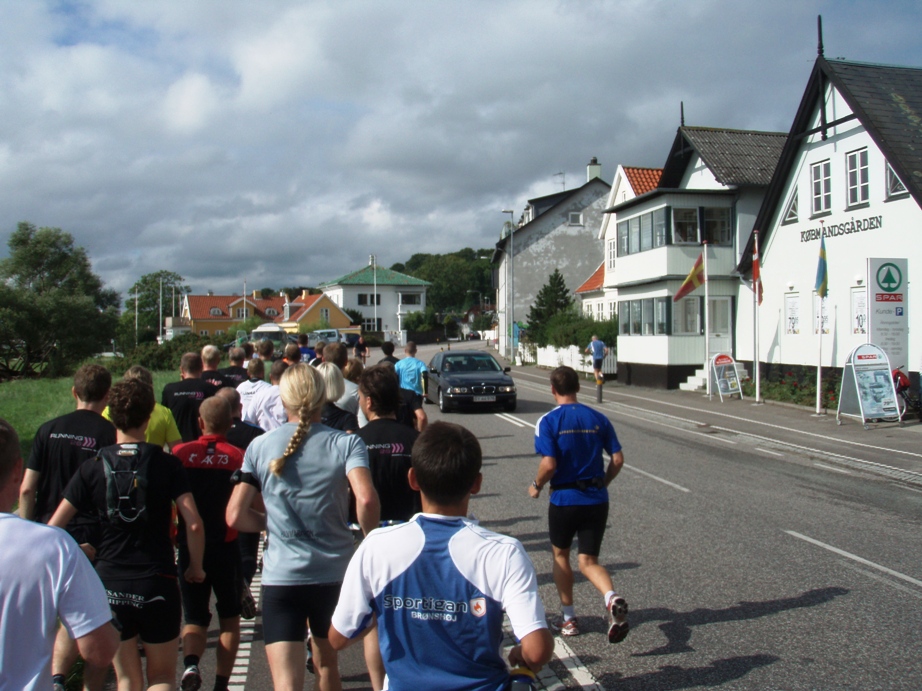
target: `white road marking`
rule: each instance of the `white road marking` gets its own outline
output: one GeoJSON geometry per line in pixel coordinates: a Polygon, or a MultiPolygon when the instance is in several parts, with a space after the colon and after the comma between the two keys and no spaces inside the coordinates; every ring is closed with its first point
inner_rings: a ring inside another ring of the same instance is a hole
{"type": "Polygon", "coordinates": [[[792,536],[825,549],[839,555],[892,576],[910,583],[918,587],[922,587],[922,581],[916,579],[848,552],[793,531],[785,530],[784,532],[792,536]]]}
{"type": "Polygon", "coordinates": [[[849,475],[853,475],[853,473],[849,471],[844,469],[826,465],[818,462],[814,462],[814,466],[827,470],[837,472],[843,474],[849,475]]]}
{"type": "Polygon", "coordinates": [[[496,413],[495,416],[504,420],[518,427],[533,427],[533,425],[527,421],[521,419],[511,415],[507,413],[496,413]]]}
{"type": "Polygon", "coordinates": [[[754,447],[759,451],[780,457],[784,457],[785,454],[775,451],[767,449],[763,447],[758,447],[754,447]]]}
{"type": "Polygon", "coordinates": [[[697,431],[677,426],[665,424],[661,422],[657,422],[646,417],[633,415],[622,411],[618,411],[619,416],[628,417],[648,422],[652,424],[691,434],[703,436],[707,438],[734,445],[738,442],[716,435],[697,431]]]}
{"type": "Polygon", "coordinates": [[[584,665],[578,656],[559,635],[555,639],[555,655],[564,665],[569,673],[580,686],[581,689],[595,691],[604,691],[604,689],[584,665]]]}
{"type": "Polygon", "coordinates": [[[623,468],[637,473],[649,478],[667,485],[684,492],[690,492],[691,490],[652,474],[629,465],[625,464],[623,468]]]}
{"type": "MultiPolygon", "coordinates": [[[[240,644],[227,688],[242,691],[246,685],[255,632],[256,619],[247,620],[240,618],[240,644]]],[[[258,609],[260,601],[261,589],[261,572],[256,572],[250,587],[258,609]]],[[[263,554],[263,543],[261,539],[256,560],[262,559],[263,554]]]]}

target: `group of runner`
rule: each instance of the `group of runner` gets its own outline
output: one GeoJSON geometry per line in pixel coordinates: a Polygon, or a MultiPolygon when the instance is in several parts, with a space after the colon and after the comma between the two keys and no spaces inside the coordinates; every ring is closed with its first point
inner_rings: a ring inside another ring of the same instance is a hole
{"type": "MultiPolygon", "coordinates": [[[[45,424],[37,432],[18,491],[20,517],[66,529],[94,565],[121,641],[113,657],[121,691],[145,688],[138,640],[146,658],[146,688],[174,689],[180,637],[184,657],[181,690],[201,688],[200,660],[205,651],[213,593],[219,624],[214,690],[226,690],[240,640],[240,616],[256,616],[250,587],[261,533],[268,535],[263,561],[261,608],[267,656],[275,689],[301,689],[309,667],[322,690],[341,689],[336,651],[364,636],[365,657],[373,689],[411,687],[502,689],[509,675],[500,651],[502,612],[507,612],[518,641],[508,661],[537,671],[554,651],[532,564],[518,541],[487,531],[468,518],[468,499],[482,487],[480,444],[467,429],[446,423],[428,424],[421,404],[425,367],[409,342],[400,361],[386,342],[380,364],[364,368],[367,348],[354,358],[350,380],[342,376],[349,357],[343,343],[321,344],[311,353],[291,344],[278,361],[266,340],[250,355],[245,348],[231,348],[229,367],[218,369],[222,354],[213,346],[182,356],[179,381],[167,385],[157,405],[150,372],[134,366],[114,385],[106,368],[87,364],[74,376],[75,411],[45,424]]],[[[611,422],[575,400],[580,379],[567,367],[551,375],[551,389],[558,406],[536,426],[536,450],[543,458],[529,492],[536,498],[547,483],[553,491],[549,521],[562,618],[553,624],[562,635],[577,635],[569,554],[573,537],[579,536],[579,568],[604,596],[611,643],[627,635],[627,605],[597,560],[608,513],[607,487],[624,462],[611,422]]],[[[109,660],[85,651],[87,630],[99,639],[110,624],[98,621],[100,589],[82,570],[81,606],[88,615],[81,622],[48,604],[59,600],[51,583],[39,598],[45,637],[61,618],[53,650],[34,665],[22,688],[60,688],[79,651],[85,657],[85,688],[102,688],[109,660]]],[[[16,482],[14,431],[0,420],[0,498],[6,474],[16,482]]],[[[15,621],[0,621],[0,670],[17,645],[7,638],[15,621]]],[[[9,564],[0,567],[0,608],[17,577],[9,564]]],[[[40,537],[63,551],[67,542],[51,532],[40,537]]]]}

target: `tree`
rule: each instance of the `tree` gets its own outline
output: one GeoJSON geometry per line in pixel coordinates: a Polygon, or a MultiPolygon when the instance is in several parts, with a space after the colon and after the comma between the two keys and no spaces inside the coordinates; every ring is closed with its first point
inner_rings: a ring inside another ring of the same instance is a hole
{"type": "Polygon", "coordinates": [[[343,310],[350,318],[352,325],[359,325],[363,324],[364,316],[362,312],[356,309],[350,308],[343,308],[343,310]]]}
{"type": "Polygon", "coordinates": [[[459,251],[443,255],[419,253],[415,254],[405,263],[395,263],[391,269],[428,281],[432,284],[427,291],[427,305],[431,305],[437,311],[442,312],[455,310],[462,311],[477,301],[476,293],[488,298],[492,293],[492,268],[489,261],[490,250],[484,249],[476,250],[465,248],[459,251]]]}
{"type": "Polygon", "coordinates": [[[73,237],[57,228],[38,228],[23,221],[9,239],[10,256],[0,262],[0,380],[17,376],[61,375],[85,358],[110,348],[118,319],[117,312],[120,301],[117,291],[105,288],[103,282],[93,271],[85,250],[74,245],[73,237]]]}
{"type": "Polygon", "coordinates": [[[137,301],[137,343],[156,340],[162,326],[160,319],[162,300],[162,313],[164,317],[180,314],[183,296],[191,291],[184,278],[175,272],[161,270],[151,273],[145,274],[129,289],[124,311],[119,323],[119,339],[123,346],[135,343],[135,305],[137,301]]]}
{"type": "Polygon", "coordinates": [[[540,345],[547,345],[547,340],[546,328],[551,319],[556,315],[569,309],[573,302],[560,270],[556,269],[549,277],[548,281],[539,291],[533,305],[529,310],[527,318],[529,338],[540,345]]]}

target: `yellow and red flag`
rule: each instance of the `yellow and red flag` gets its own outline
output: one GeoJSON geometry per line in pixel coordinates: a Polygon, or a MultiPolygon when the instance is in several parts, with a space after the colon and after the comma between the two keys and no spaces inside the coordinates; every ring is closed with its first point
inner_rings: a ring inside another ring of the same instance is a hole
{"type": "Polygon", "coordinates": [[[698,288],[706,282],[707,278],[705,272],[703,260],[703,251],[697,259],[691,271],[673,298],[673,303],[678,301],[698,288]]]}

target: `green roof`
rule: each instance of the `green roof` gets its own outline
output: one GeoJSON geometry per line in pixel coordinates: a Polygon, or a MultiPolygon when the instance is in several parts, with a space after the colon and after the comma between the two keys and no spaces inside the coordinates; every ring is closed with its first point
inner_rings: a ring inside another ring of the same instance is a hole
{"type": "Polygon", "coordinates": [[[431,286],[430,282],[378,266],[376,270],[370,265],[335,280],[319,284],[321,288],[336,285],[378,285],[413,286],[431,286]]]}

